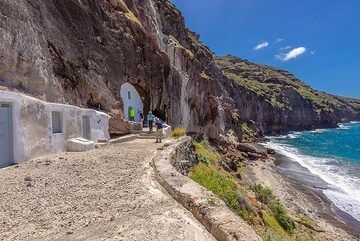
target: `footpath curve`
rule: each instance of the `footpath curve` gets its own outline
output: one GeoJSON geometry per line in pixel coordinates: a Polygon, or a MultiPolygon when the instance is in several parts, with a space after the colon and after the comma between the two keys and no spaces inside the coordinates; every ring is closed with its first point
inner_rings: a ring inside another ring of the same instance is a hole
{"type": "Polygon", "coordinates": [[[256,233],[252,227],[228,208],[224,202],[212,193],[189,178],[181,174],[175,169],[171,163],[172,154],[179,145],[191,140],[188,136],[180,139],[176,142],[166,147],[153,158],[152,163],[155,170],[155,177],[158,181],[172,197],[192,213],[218,241],[261,241],[261,239],[256,233]],[[209,200],[212,200],[211,205],[209,204],[209,200]]]}
{"type": "Polygon", "coordinates": [[[167,241],[215,241],[215,239],[195,217],[164,190],[154,177],[154,170],[150,165],[153,156],[160,152],[161,145],[156,143],[152,140],[141,140],[137,139],[128,142],[111,144],[89,152],[73,153],[64,153],[29,161],[19,165],[0,170],[0,240],[65,240],[78,241],[82,240],[167,241]]]}

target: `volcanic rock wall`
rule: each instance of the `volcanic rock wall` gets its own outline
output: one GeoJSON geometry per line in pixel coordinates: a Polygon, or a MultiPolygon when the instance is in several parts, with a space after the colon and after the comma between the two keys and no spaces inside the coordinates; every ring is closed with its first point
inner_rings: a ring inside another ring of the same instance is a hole
{"type": "MultiPolygon", "coordinates": [[[[263,134],[274,132],[281,132],[300,127],[308,128],[326,121],[334,123],[341,119],[336,112],[328,117],[319,119],[298,106],[306,106],[306,102],[297,95],[293,95],[295,106],[287,112],[282,113],[265,102],[257,95],[247,88],[239,88],[214,61],[214,54],[199,41],[199,36],[186,28],[182,15],[169,0],[48,0],[44,1],[32,0],[0,0],[0,89],[18,91],[51,102],[64,103],[101,110],[111,114],[110,132],[114,134],[124,134],[129,132],[129,125],[124,119],[120,94],[120,86],[126,82],[133,84],[144,100],[145,112],[151,109],[164,118],[174,127],[186,127],[189,133],[201,133],[213,138],[219,138],[219,134],[228,134],[243,139],[244,123],[253,131],[261,130],[263,134]],[[284,117],[292,114],[298,112],[295,126],[282,127],[284,117]]],[[[345,115],[351,120],[355,115],[345,115]]]]}

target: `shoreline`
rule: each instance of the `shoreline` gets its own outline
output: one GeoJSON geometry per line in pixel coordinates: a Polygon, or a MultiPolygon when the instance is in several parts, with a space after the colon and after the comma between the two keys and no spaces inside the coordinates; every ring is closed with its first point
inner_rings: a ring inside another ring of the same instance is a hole
{"type": "Polygon", "coordinates": [[[334,204],[323,192],[323,190],[331,189],[329,184],[327,183],[319,177],[313,174],[306,168],[302,166],[297,162],[292,160],[288,157],[284,155],[280,154],[274,154],[274,168],[280,174],[289,179],[290,182],[296,182],[292,185],[297,185],[300,190],[301,188],[303,192],[309,196],[313,196],[313,192],[320,198],[323,203],[323,208],[326,208],[320,213],[321,217],[330,223],[346,231],[351,235],[356,236],[360,236],[360,222],[349,214],[343,211],[334,204]]]}
{"type": "MultiPolygon", "coordinates": [[[[271,161],[261,162],[256,162],[256,164],[251,166],[251,171],[256,179],[273,190],[275,194],[285,206],[294,212],[306,215],[315,220],[323,230],[318,233],[322,240],[360,240],[360,222],[349,214],[337,208],[333,202],[327,198],[323,191],[330,188],[330,185],[317,176],[313,174],[306,168],[302,166],[297,162],[282,154],[277,152],[271,156],[271,161]]],[[[264,150],[268,148],[260,143],[256,145],[264,150]]]]}

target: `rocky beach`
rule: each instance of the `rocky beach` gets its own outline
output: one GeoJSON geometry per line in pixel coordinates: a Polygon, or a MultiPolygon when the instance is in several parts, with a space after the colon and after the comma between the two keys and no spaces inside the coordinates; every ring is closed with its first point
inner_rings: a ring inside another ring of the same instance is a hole
{"type": "Polygon", "coordinates": [[[258,162],[254,165],[251,165],[250,168],[256,180],[262,183],[270,188],[286,207],[293,211],[307,215],[316,221],[320,228],[314,231],[321,240],[360,240],[360,222],[342,211],[338,208],[324,195],[322,191],[328,188],[328,184],[316,176],[310,173],[310,171],[283,155],[279,154],[274,154],[271,160],[264,162],[258,162]]]}

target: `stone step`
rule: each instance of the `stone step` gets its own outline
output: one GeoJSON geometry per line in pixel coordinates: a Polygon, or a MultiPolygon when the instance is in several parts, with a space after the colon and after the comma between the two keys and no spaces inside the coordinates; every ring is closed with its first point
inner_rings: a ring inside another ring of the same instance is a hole
{"type": "Polygon", "coordinates": [[[156,139],[156,136],[139,136],[138,139],[156,139]]]}
{"type": "Polygon", "coordinates": [[[112,139],[108,142],[111,144],[116,143],[121,143],[134,140],[138,138],[138,135],[134,134],[130,134],[130,135],[123,136],[118,138],[112,139]]]}
{"type": "Polygon", "coordinates": [[[156,136],[156,133],[155,132],[152,132],[148,133],[140,133],[139,136],[156,136]]]}
{"type": "Polygon", "coordinates": [[[144,134],[151,133],[155,133],[155,131],[150,132],[149,130],[143,130],[139,131],[138,129],[138,131],[134,130],[131,132],[134,134],[144,134]]]}
{"type": "Polygon", "coordinates": [[[128,135],[116,138],[110,140],[106,143],[97,143],[95,146],[95,148],[97,148],[108,145],[108,144],[121,143],[131,141],[137,139],[139,135],[135,134],[132,134],[128,135]]]}

